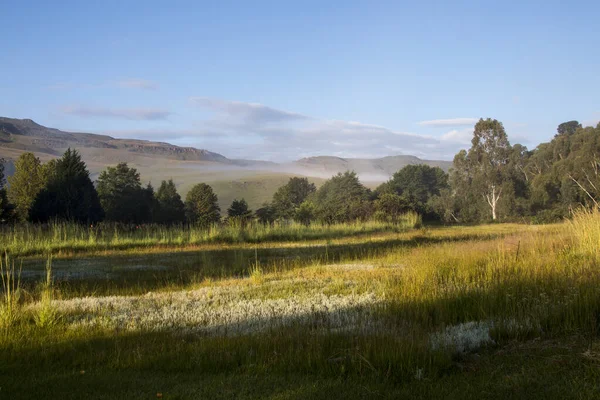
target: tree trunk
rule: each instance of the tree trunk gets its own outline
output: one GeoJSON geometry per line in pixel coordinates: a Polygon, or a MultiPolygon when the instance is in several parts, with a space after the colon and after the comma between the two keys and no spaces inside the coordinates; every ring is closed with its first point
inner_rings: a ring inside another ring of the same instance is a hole
{"type": "Polygon", "coordinates": [[[502,188],[500,188],[496,193],[496,187],[495,185],[491,185],[491,193],[486,194],[485,197],[487,201],[491,208],[493,222],[497,219],[496,209],[498,201],[500,198],[502,190],[502,188]]]}

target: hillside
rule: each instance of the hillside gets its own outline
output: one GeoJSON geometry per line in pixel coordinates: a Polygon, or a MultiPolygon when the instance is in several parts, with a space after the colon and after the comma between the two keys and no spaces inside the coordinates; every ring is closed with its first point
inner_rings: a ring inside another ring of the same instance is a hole
{"type": "Polygon", "coordinates": [[[177,146],[168,143],[131,139],[119,139],[106,135],[63,131],[43,126],[29,119],[16,119],[0,117],[0,156],[8,160],[7,173],[12,174],[11,162],[24,152],[34,152],[43,162],[58,157],[68,148],[75,148],[80,152],[94,179],[106,167],[121,162],[126,162],[138,169],[144,182],[150,182],[157,187],[162,179],[173,178],[183,196],[196,183],[205,182],[213,186],[218,196],[222,210],[226,209],[234,198],[245,198],[253,209],[270,199],[277,188],[285,183],[292,176],[306,176],[317,185],[334,174],[348,170],[355,170],[366,185],[372,187],[386,180],[396,171],[409,164],[426,164],[447,170],[452,163],[445,161],[422,160],[414,156],[401,155],[372,159],[344,158],[325,156],[305,158],[293,162],[280,164],[265,161],[230,159],[220,154],[203,149],[177,146]]]}

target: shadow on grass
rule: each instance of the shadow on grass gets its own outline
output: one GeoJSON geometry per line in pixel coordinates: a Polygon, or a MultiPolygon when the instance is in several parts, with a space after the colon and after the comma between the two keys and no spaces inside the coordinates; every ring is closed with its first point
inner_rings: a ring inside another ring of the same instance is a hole
{"type": "MultiPolygon", "coordinates": [[[[392,250],[444,243],[461,242],[472,240],[491,240],[506,236],[506,233],[483,234],[463,234],[450,237],[439,237],[423,235],[406,239],[397,238],[341,244],[323,244],[300,247],[277,247],[254,249],[250,248],[190,250],[173,252],[123,255],[106,255],[75,259],[53,259],[53,275],[57,288],[67,296],[99,295],[116,293],[125,294],[138,294],[166,287],[183,286],[209,279],[224,279],[248,276],[250,268],[258,264],[266,271],[275,269],[284,271],[316,264],[328,264],[372,259],[383,255],[392,250]]],[[[30,289],[45,278],[45,260],[25,260],[22,275],[24,285],[30,289]]]]}

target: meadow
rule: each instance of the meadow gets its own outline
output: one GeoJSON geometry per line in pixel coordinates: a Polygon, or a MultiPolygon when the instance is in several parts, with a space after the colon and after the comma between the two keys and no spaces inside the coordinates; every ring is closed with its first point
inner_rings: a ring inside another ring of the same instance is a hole
{"type": "Polygon", "coordinates": [[[410,217],[398,225],[377,223],[331,226],[220,227],[210,230],[149,227],[128,231],[62,225],[7,228],[1,232],[3,293],[0,315],[0,398],[128,399],[249,398],[289,399],[294,398],[540,398],[583,399],[600,397],[600,273],[600,211],[580,211],[568,222],[549,225],[498,224],[477,226],[429,227],[410,217]]]}

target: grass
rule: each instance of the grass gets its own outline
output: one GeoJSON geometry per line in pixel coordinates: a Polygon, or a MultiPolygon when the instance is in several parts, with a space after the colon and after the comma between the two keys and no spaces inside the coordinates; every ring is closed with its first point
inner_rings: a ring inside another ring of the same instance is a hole
{"type": "Polygon", "coordinates": [[[47,225],[37,225],[29,224],[3,227],[0,233],[1,242],[0,251],[9,253],[14,256],[39,256],[50,253],[59,255],[63,254],[140,249],[147,251],[157,248],[163,250],[170,247],[182,248],[214,243],[218,244],[276,242],[284,242],[328,239],[386,232],[401,232],[412,228],[421,221],[415,214],[408,213],[400,222],[396,224],[373,221],[330,225],[317,223],[307,226],[296,223],[276,223],[272,225],[265,225],[258,223],[252,223],[245,226],[234,226],[226,224],[218,224],[206,229],[192,226],[167,227],[155,225],[146,225],[134,227],[126,227],[108,224],[89,227],[75,224],[61,223],[54,223],[47,225]]]}
{"type": "Polygon", "coordinates": [[[18,321],[19,315],[18,315],[21,280],[21,268],[17,269],[14,262],[10,260],[6,253],[4,259],[0,258],[0,278],[2,285],[2,295],[0,303],[0,328],[5,329],[9,329],[18,321]]]}
{"type": "Polygon", "coordinates": [[[500,224],[475,227],[429,228],[407,231],[341,236],[316,242],[254,243],[240,242],[195,248],[166,255],[158,252],[145,255],[133,251],[92,257],[95,262],[138,264],[141,257],[162,264],[184,265],[200,274],[198,279],[183,279],[146,267],[135,270],[140,280],[132,282],[129,273],[113,272],[109,280],[117,286],[104,286],[106,279],[84,266],[77,277],[56,283],[58,272],[78,269],[78,256],[53,260],[38,278],[31,278],[36,259],[24,260],[23,275],[44,283],[35,287],[24,283],[23,295],[17,305],[19,316],[0,339],[0,392],[11,398],[155,398],[159,392],[163,398],[449,398],[598,398],[600,373],[600,282],[599,265],[600,212],[579,212],[570,223],[532,226],[500,224]],[[36,319],[48,304],[56,315],[55,324],[38,324],[36,319]],[[216,264],[221,273],[204,273],[216,264]]]}

